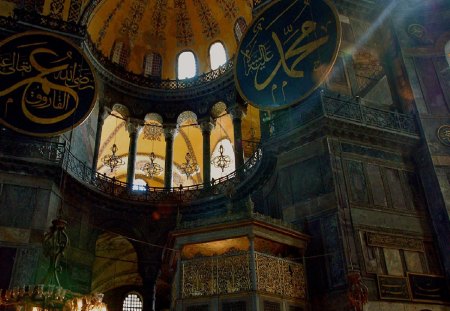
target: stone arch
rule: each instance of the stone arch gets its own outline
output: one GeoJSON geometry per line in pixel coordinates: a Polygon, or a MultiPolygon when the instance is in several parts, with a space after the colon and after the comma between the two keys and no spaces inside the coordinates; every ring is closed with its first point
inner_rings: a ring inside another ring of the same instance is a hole
{"type": "Polygon", "coordinates": [[[130,114],[129,110],[126,106],[122,104],[117,103],[112,106],[112,111],[114,111],[120,114],[120,116],[124,118],[124,119],[130,116],[130,114]]]}
{"type": "Polygon", "coordinates": [[[97,236],[95,251],[95,259],[93,265],[91,288],[96,292],[107,292],[119,287],[126,286],[141,286],[143,282],[139,272],[139,260],[137,252],[133,244],[121,235],[109,232],[104,232],[97,236]]]}
{"type": "Polygon", "coordinates": [[[211,111],[211,116],[215,119],[219,117],[225,112],[226,112],[227,107],[225,103],[221,101],[219,101],[212,106],[211,111]]]}
{"type": "Polygon", "coordinates": [[[146,123],[149,122],[156,122],[160,124],[161,126],[163,123],[163,119],[161,115],[157,113],[147,113],[145,116],[144,120],[146,123]]]}
{"type": "Polygon", "coordinates": [[[198,118],[196,114],[194,112],[190,111],[184,111],[178,116],[177,121],[177,125],[179,126],[183,123],[189,120],[194,121],[192,122],[196,123],[198,122],[198,118]]]}

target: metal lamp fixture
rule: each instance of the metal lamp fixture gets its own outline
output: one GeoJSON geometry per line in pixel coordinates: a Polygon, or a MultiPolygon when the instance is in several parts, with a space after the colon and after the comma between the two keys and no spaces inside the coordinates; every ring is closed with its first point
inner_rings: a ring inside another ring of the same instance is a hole
{"type": "Polygon", "coordinates": [[[199,172],[200,170],[200,168],[196,161],[194,160],[189,152],[187,152],[185,158],[186,162],[185,162],[181,164],[180,168],[186,176],[188,178],[193,175],[199,172]]]}
{"type": "Polygon", "coordinates": [[[56,311],[78,311],[82,310],[97,311],[107,311],[106,305],[102,302],[103,294],[99,293],[95,293],[83,296],[72,292],[63,288],[60,284],[58,275],[61,271],[60,261],[69,242],[65,229],[67,224],[60,216],[52,221],[52,225],[49,230],[44,236],[43,245],[44,255],[49,258],[49,265],[48,272],[43,284],[19,286],[12,289],[0,289],[0,310],[11,310],[56,311]]]}
{"type": "Polygon", "coordinates": [[[116,153],[118,150],[118,148],[116,144],[114,143],[111,149],[112,153],[113,154],[108,154],[104,156],[102,161],[104,165],[108,166],[109,167],[111,172],[112,172],[118,168],[120,166],[124,165],[125,163],[122,159],[122,158],[116,155],[116,153]]]}
{"type": "Polygon", "coordinates": [[[142,170],[147,173],[145,174],[149,177],[152,178],[161,174],[163,170],[162,166],[155,162],[155,156],[154,152],[151,152],[149,156],[150,162],[145,163],[142,167],[142,170]]]}
{"type": "Polygon", "coordinates": [[[229,167],[231,162],[231,160],[230,156],[222,154],[224,153],[224,149],[222,143],[219,148],[219,155],[216,156],[212,158],[211,163],[214,167],[219,168],[221,168],[222,172],[224,172],[224,169],[229,167]]]}

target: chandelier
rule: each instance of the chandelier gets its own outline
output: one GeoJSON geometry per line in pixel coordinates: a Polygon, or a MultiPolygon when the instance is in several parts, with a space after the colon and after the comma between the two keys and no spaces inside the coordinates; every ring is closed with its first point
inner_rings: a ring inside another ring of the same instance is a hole
{"type": "Polygon", "coordinates": [[[110,169],[111,173],[119,167],[125,164],[123,160],[118,155],[117,157],[116,153],[118,150],[118,148],[116,144],[114,143],[111,149],[112,153],[113,154],[108,154],[104,156],[102,161],[104,165],[108,166],[110,169]]]}
{"type": "Polygon", "coordinates": [[[65,229],[67,222],[59,216],[54,220],[48,232],[44,233],[43,246],[43,254],[50,259],[48,271],[43,284],[22,286],[11,289],[0,289],[0,310],[14,310],[55,311],[59,310],[70,311],[80,311],[84,310],[95,311],[106,311],[106,305],[102,302],[103,294],[97,293],[83,296],[64,289],[60,284],[58,275],[62,270],[59,263],[69,242],[65,229]]]}
{"type": "Polygon", "coordinates": [[[142,167],[142,170],[145,171],[147,176],[151,178],[156,177],[154,176],[159,176],[163,170],[162,166],[155,162],[155,156],[154,152],[151,152],[149,156],[150,162],[145,163],[142,167]]]}
{"type": "Polygon", "coordinates": [[[186,162],[182,163],[180,167],[180,168],[186,176],[188,178],[192,175],[193,175],[199,172],[200,170],[200,168],[196,161],[194,160],[189,152],[187,152],[185,158],[186,162]]]}
{"type": "Polygon", "coordinates": [[[222,143],[219,148],[219,155],[216,156],[212,158],[211,163],[212,164],[217,168],[221,168],[222,172],[224,172],[224,169],[229,167],[231,162],[231,160],[230,156],[222,154],[224,153],[224,149],[222,143]]]}

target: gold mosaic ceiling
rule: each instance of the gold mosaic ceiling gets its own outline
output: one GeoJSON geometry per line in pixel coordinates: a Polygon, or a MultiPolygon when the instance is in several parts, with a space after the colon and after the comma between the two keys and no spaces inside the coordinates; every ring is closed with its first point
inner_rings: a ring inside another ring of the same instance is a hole
{"type": "Polygon", "coordinates": [[[211,70],[208,58],[208,49],[213,42],[220,41],[224,44],[229,59],[233,56],[237,48],[237,44],[234,32],[234,26],[238,17],[243,17],[248,25],[251,21],[252,0],[103,0],[97,5],[88,22],[88,32],[97,49],[106,57],[110,57],[115,42],[120,41],[127,45],[130,51],[130,57],[126,69],[137,74],[142,74],[144,57],[149,52],[159,53],[162,57],[162,78],[173,80],[176,76],[176,58],[179,53],[185,50],[192,50],[199,61],[197,70],[200,74],[211,70]]]}

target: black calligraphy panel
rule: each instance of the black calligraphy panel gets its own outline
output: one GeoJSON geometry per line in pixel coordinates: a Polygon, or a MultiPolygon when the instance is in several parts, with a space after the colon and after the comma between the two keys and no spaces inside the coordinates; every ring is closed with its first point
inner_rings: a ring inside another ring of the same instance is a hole
{"type": "Polygon", "coordinates": [[[236,57],[235,78],[237,87],[242,97],[259,108],[265,110],[275,110],[284,108],[297,103],[312,93],[325,79],[335,62],[340,42],[341,31],[336,11],[328,0],[296,0],[292,1],[278,1],[272,4],[257,17],[249,28],[240,44],[236,57]]]}
{"type": "Polygon", "coordinates": [[[96,83],[92,67],[81,51],[73,43],[62,37],[53,34],[42,32],[26,32],[8,38],[0,43],[0,120],[2,124],[21,133],[36,136],[51,136],[67,131],[80,124],[87,118],[95,104],[96,94],[96,83]]]}

